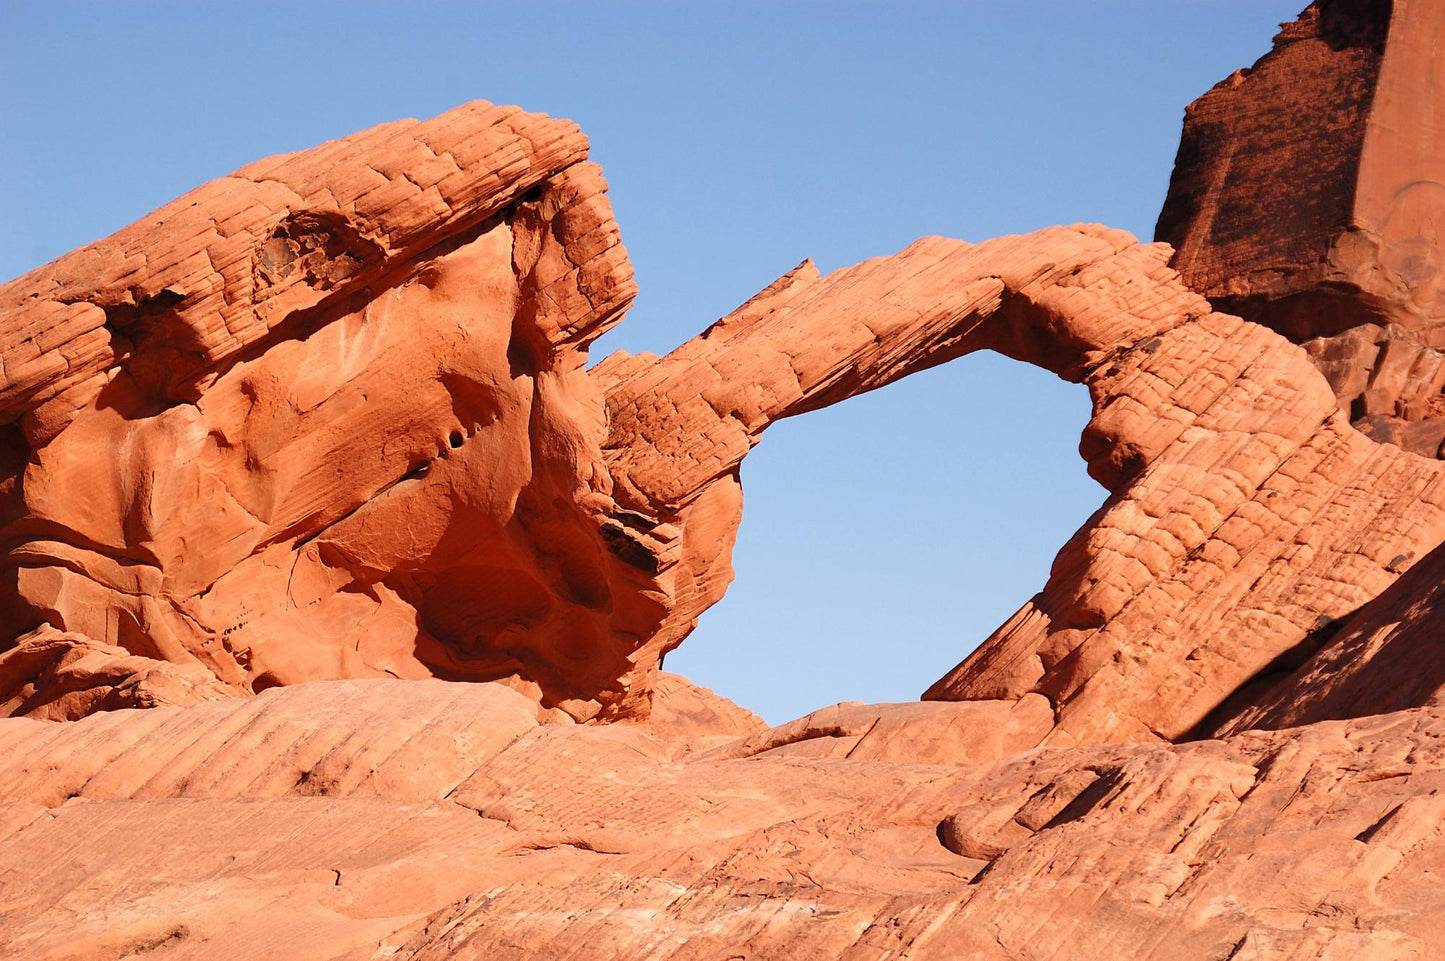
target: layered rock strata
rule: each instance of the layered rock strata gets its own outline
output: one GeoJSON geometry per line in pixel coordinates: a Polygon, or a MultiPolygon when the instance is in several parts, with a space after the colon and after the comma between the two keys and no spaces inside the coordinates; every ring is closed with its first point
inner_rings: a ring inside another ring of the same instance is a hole
{"type": "Polygon", "coordinates": [[[1355,613],[1331,626],[1331,641],[1297,666],[1275,671],[1268,685],[1256,684],[1247,696],[1235,697],[1209,730],[1216,735],[1253,729],[1274,729],[1420,707],[1440,708],[1445,702],[1445,665],[1439,657],[1441,617],[1445,617],[1445,548],[1438,548],[1416,564],[1405,576],[1355,613]]]}
{"type": "Polygon", "coordinates": [[[1178,249],[1174,262],[1188,285],[1208,295],[1218,308],[1269,326],[1306,345],[1356,424],[1374,437],[1432,457],[1440,456],[1445,433],[1445,284],[1445,151],[1445,66],[1436,49],[1445,29],[1445,9],[1432,0],[1319,0],[1277,35],[1273,50],[1251,68],[1235,72],[1188,108],[1176,166],[1155,236],[1178,249]]]}
{"type": "Polygon", "coordinates": [[[871,708],[904,736],[846,735],[826,719],[784,743],[680,756],[630,725],[576,726],[502,685],[421,681],[325,681],[197,707],[113,712],[58,726],[21,718],[0,721],[0,958],[30,961],[102,958],[498,959],[553,957],[588,959],[1166,958],[1421,959],[1431,957],[1445,932],[1442,898],[1445,720],[1423,710],[1193,744],[1107,745],[1025,752],[994,763],[948,766],[968,753],[945,712],[967,713],[970,704],[929,704],[927,717],[871,708]]]}
{"type": "Polygon", "coordinates": [[[807,261],[666,357],[615,355],[588,371],[587,348],[631,303],[631,270],[584,137],[568,122],[479,103],[248,166],[0,290],[0,925],[0,958],[95,961],[123,958],[823,958],[1424,959],[1445,939],[1445,732],[1433,627],[1445,565],[1445,466],[1380,439],[1432,454],[1445,367],[1437,344],[1434,60],[1440,5],[1321,0],[1283,31],[1272,54],[1192,106],[1161,232],[1176,232],[1180,250],[1088,224],[971,244],[937,237],[824,277],[807,261]],[[1059,553],[1044,589],[915,704],[830,706],[777,728],[659,666],[727,587],[741,506],[740,466],[768,426],[985,348],[1087,385],[1094,408],[1079,451],[1110,497],[1059,553]]]}
{"type": "MultiPolygon", "coordinates": [[[[611,698],[635,640],[654,631],[664,605],[646,595],[652,582],[597,534],[610,505],[601,453],[601,402],[583,369],[586,345],[618,320],[636,292],[597,168],[586,162],[587,141],[572,123],[478,103],[426,122],[405,121],[250,166],[192,192],[120,232],[0,288],[0,410],[6,415],[1,610],[16,629],[48,626],[153,660],[201,667],[238,694],[325,676],[505,678],[585,717],[611,698]]],[[[21,691],[18,704],[50,700],[43,691],[21,691]]]]}
{"type": "Polygon", "coordinates": [[[583,138],[566,123],[478,104],[425,123],[405,122],[243,170],[0,290],[19,349],[41,350],[31,325],[63,308],[74,319],[45,329],[50,354],[5,370],[12,412],[4,608],[17,628],[37,631],[0,656],[10,712],[64,718],[123,703],[178,703],[328,677],[502,679],[578,719],[646,715],[657,664],[726,588],[741,505],[738,466],[767,426],[978,349],[992,349],[1088,384],[1096,408],[1081,445],[1091,474],[1114,493],[1064,549],[1043,592],[928,696],[999,702],[1001,717],[1026,693],[1049,698],[1056,721],[1034,732],[1055,741],[1178,737],[1193,729],[1244,683],[1377,594],[1445,537],[1439,469],[1359,436],[1335,412],[1329,387],[1300,351],[1267,330],[1215,312],[1168,268],[1169,250],[1099,227],[1058,228],[977,244],[929,237],[894,255],[822,276],[807,262],[667,357],[617,355],[586,372],[585,347],[631,300],[630,270],[583,138]],[[151,683],[140,702],[123,669],[155,673],[155,661],[209,671],[220,684],[151,683]],[[120,657],[88,675],[42,654],[71,644],[120,657]],[[1170,664],[1167,677],[1141,670],[1142,663],[1170,664]]]}
{"type": "Polygon", "coordinates": [[[736,485],[736,468],[767,425],[978,349],[993,349],[1089,385],[1095,412],[1080,444],[1091,474],[1114,493],[1061,552],[1044,590],[925,697],[1010,702],[1030,693],[1048,697],[1057,715],[1048,743],[1185,736],[1244,684],[1324,643],[1332,624],[1378,594],[1445,537],[1445,489],[1440,466],[1365,438],[1350,427],[1323,379],[1302,351],[1264,328],[1213,311],[1167,269],[1168,247],[1136,244],[1125,233],[1077,226],[976,244],[930,237],[899,254],[817,278],[807,263],[665,359],[612,357],[593,371],[607,391],[610,425],[607,453],[619,503],[653,516],[736,485]]]}

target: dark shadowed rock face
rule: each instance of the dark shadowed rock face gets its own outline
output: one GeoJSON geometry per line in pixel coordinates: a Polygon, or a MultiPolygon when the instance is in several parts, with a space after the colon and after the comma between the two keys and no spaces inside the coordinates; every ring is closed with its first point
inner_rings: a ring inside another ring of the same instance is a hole
{"type": "Polygon", "coordinates": [[[1418,561],[1402,556],[1398,563],[1412,567],[1394,585],[1347,617],[1326,625],[1326,642],[1292,663],[1282,662],[1251,686],[1247,697],[1238,697],[1212,720],[1206,733],[1215,736],[1255,729],[1278,729],[1419,707],[1439,706],[1445,699],[1445,640],[1441,639],[1445,617],[1445,550],[1442,546],[1418,561]]]}
{"type": "Polygon", "coordinates": [[[1155,233],[1176,248],[1175,264],[1186,282],[1227,310],[1267,324],[1299,340],[1356,325],[1363,309],[1347,297],[1329,314],[1330,292],[1317,290],[1338,237],[1351,228],[1366,131],[1379,78],[1391,2],[1338,1],[1313,4],[1297,21],[1283,26],[1272,51],[1251,68],[1239,70],[1189,106],[1169,191],[1155,233]]]}
{"type": "Polygon", "coordinates": [[[1445,28],[1445,7],[1428,0],[1320,0],[1280,31],[1273,50],[1250,69],[1238,71],[1188,107],[1175,170],[1155,234],[1178,250],[1174,262],[1186,283],[1208,296],[1217,308],[1269,326],[1309,349],[1355,424],[1375,438],[1438,457],[1445,434],[1445,370],[1441,350],[1445,345],[1445,153],[1438,147],[1445,124],[1445,65],[1435,52],[1445,28]]]}

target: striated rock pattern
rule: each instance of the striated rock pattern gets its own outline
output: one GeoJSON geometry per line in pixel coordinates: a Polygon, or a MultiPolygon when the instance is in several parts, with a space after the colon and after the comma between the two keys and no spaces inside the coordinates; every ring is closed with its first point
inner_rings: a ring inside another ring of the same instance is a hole
{"type": "Polygon", "coordinates": [[[588,345],[621,318],[636,291],[600,176],[575,125],[482,102],[252,164],[0,290],[0,961],[158,959],[927,959],[1428,960],[1445,940],[1445,673],[1434,656],[1445,561],[1445,465],[1433,457],[1445,439],[1445,350],[1439,277],[1439,3],[1320,0],[1280,33],[1273,52],[1191,106],[1160,232],[1179,248],[1084,224],[972,244],[937,237],[823,277],[808,260],[666,357],[617,353],[588,370],[588,345]],[[1042,590],[915,704],[837,704],[776,727],[660,666],[729,584],[743,461],[768,426],[985,348],[1087,385],[1094,408],[1079,451],[1110,497],[1062,549],[1042,590]]]}
{"type": "MultiPolygon", "coordinates": [[[[819,278],[807,262],[667,358],[612,356],[594,371],[608,397],[608,459],[618,502],[648,517],[709,508],[712,497],[727,498],[729,538],[737,517],[737,466],[769,422],[838,400],[976,349],[993,349],[1088,384],[1096,408],[1081,445],[1092,475],[1115,493],[1060,554],[1044,590],[961,666],[929,690],[927,698],[1011,701],[1032,692],[1048,697],[1057,715],[1048,743],[1183,736],[1205,721],[1230,694],[1281,658],[1323,642],[1321,630],[1378,594],[1411,563],[1445,539],[1445,482],[1438,466],[1369,440],[1351,429],[1304,353],[1263,328],[1215,313],[1166,269],[1167,247],[1137,245],[1124,233],[1076,226],[974,245],[931,237],[896,255],[819,278]]],[[[710,575],[693,573],[702,605],[717,600],[729,573],[720,554],[710,575]]],[[[700,605],[677,630],[661,632],[650,644],[665,651],[686,632],[700,605]]]]}
{"type": "Polygon", "coordinates": [[[45,329],[54,351],[5,369],[13,411],[0,607],[18,629],[55,631],[111,658],[103,669],[13,652],[8,712],[58,718],[131,703],[182,703],[327,677],[502,679],[573,718],[645,716],[659,663],[725,590],[741,503],[738,466],[767,426],[978,349],[992,349],[1088,384],[1096,407],[1080,451],[1113,497],[1064,549],[1043,592],[927,696],[994,702],[1013,725],[1012,700],[1040,693],[1054,706],[1054,725],[1030,723],[1034,743],[1177,737],[1191,731],[1247,680],[1377,594],[1445,537],[1440,469],[1360,436],[1335,414],[1332,392],[1301,351],[1267,330],[1212,311],[1167,265],[1169,248],[1083,225],[975,244],[929,237],[896,254],[822,276],[807,262],[667,357],[617,355],[586,372],[585,348],[631,301],[630,270],[583,138],[570,124],[479,103],[425,123],[405,122],[247,168],[192,193],[127,229],[0,289],[20,350],[40,350],[31,325],[63,306],[75,319],[45,329]],[[160,683],[162,662],[183,668],[187,683],[160,683]]]}
{"type": "Polygon", "coordinates": [[[1369,601],[1442,538],[1442,477],[1438,464],[1372,441],[1350,429],[1321,382],[1316,391],[1299,391],[1315,375],[1302,356],[1262,329],[1217,314],[1157,337],[1154,353],[1137,348],[1134,362],[1115,363],[1090,379],[1096,397],[1103,382],[1122,396],[1099,412],[1086,431],[1085,450],[1100,436],[1121,439],[1144,466],[1129,485],[1119,490],[1062,550],[1043,591],[928,693],[929,697],[1006,698],[1034,690],[1051,698],[1060,717],[1051,743],[1186,735],[1238,688],[1279,662],[1323,645],[1334,622],[1369,601]],[[1154,452],[1129,441],[1134,432],[1159,445],[1154,452]]]}
{"type": "Polygon", "coordinates": [[[1440,627],[1445,607],[1445,548],[1438,548],[1416,564],[1400,580],[1349,617],[1331,626],[1331,640],[1303,663],[1286,661],[1235,698],[1213,726],[1216,734],[1259,728],[1272,729],[1418,707],[1441,707],[1445,702],[1445,668],[1440,659],[1440,627]]]}
{"type": "MultiPolygon", "coordinates": [[[[579,959],[1173,958],[1430,959],[1445,933],[1439,874],[1445,867],[1445,720],[1421,710],[1207,742],[1033,750],[995,763],[950,767],[950,725],[921,724],[880,753],[820,722],[799,741],[676,758],[635,727],[542,723],[535,702],[497,684],[347,680],[269,691],[252,700],[101,714],[64,726],[13,718],[0,725],[0,958],[33,961],[88,958],[579,959]]],[[[869,708],[882,719],[968,707],[936,704],[869,708]]]]}
{"type": "Polygon", "coordinates": [[[610,483],[601,459],[601,401],[584,371],[585,345],[617,321],[634,294],[630,268],[585,139],[572,123],[476,103],[423,123],[404,120],[304,152],[256,163],[192,192],[123,231],[0,288],[0,411],[6,412],[0,610],[20,629],[47,625],[147,659],[202,667],[238,694],[324,676],[508,678],[584,717],[611,699],[637,637],[652,633],[663,609],[652,580],[599,533],[610,483]]]}
{"type": "Polygon", "coordinates": [[[1238,71],[1189,107],[1168,196],[1155,235],[1178,249],[1174,263],[1190,286],[1206,294],[1218,308],[1270,326],[1308,347],[1356,425],[1377,438],[1431,457],[1440,456],[1445,434],[1445,157],[1438,145],[1445,128],[1445,62],[1438,57],[1438,38],[1445,34],[1445,8],[1433,0],[1318,0],[1275,38],[1274,50],[1249,69],[1238,71]]]}

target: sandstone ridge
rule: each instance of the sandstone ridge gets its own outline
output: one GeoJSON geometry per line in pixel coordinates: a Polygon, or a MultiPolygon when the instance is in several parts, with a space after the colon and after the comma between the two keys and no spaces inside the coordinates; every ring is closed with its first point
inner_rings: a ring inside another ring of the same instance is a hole
{"type": "Polygon", "coordinates": [[[950,726],[940,713],[970,706],[935,704],[906,735],[846,749],[823,728],[759,753],[671,756],[663,743],[629,725],[582,726],[540,714],[534,701],[498,684],[373,680],[320,682],[212,704],[102,713],[63,726],[17,718],[0,725],[0,924],[3,958],[312,958],[921,958],[1154,957],[1429,958],[1444,920],[1438,889],[1444,720],[1423,710],[1185,745],[1111,746],[1035,751],[968,767],[941,763],[950,726]]]}

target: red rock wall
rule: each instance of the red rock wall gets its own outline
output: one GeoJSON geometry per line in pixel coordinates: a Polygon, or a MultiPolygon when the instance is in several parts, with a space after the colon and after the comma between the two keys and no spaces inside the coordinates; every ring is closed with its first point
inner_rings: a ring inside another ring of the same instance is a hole
{"type": "Polygon", "coordinates": [[[1275,328],[1308,349],[1357,427],[1376,438],[1434,458],[1441,455],[1445,434],[1445,296],[1440,285],[1445,259],[1445,68],[1435,50],[1445,27],[1445,10],[1430,0],[1320,0],[1279,33],[1273,50],[1250,69],[1238,71],[1188,108],[1175,169],[1155,236],[1178,249],[1174,263],[1189,286],[1209,296],[1217,308],[1275,328]]]}
{"type": "Polygon", "coordinates": [[[1323,282],[1334,243],[1351,228],[1366,131],[1380,77],[1392,0],[1324,0],[1310,5],[1297,21],[1284,25],[1271,52],[1250,68],[1238,71],[1189,106],[1168,194],[1155,235],[1177,249],[1175,263],[1188,285],[1210,296],[1222,310],[1264,322],[1297,340],[1336,332],[1360,322],[1361,309],[1352,299],[1336,304],[1323,282]]]}
{"type": "Polygon", "coordinates": [[[1275,729],[1421,707],[1439,707],[1445,687],[1445,661],[1440,657],[1442,604],[1445,600],[1445,549],[1438,548],[1417,563],[1391,587],[1355,611],[1328,626],[1324,645],[1293,652],[1270,665],[1259,678],[1238,692],[1207,728],[1213,734],[1259,729],[1275,729]]]}

